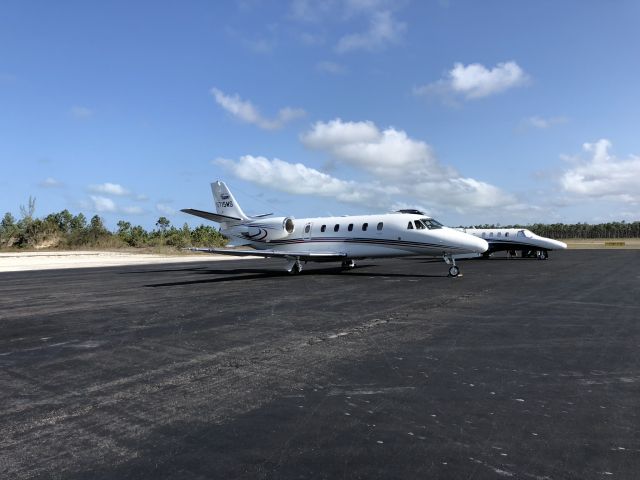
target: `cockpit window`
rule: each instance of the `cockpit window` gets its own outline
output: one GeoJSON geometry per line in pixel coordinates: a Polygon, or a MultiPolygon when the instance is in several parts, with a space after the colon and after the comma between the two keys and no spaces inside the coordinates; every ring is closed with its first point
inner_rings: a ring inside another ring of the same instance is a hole
{"type": "Polygon", "coordinates": [[[423,224],[421,220],[416,220],[415,223],[417,229],[423,229],[427,228],[425,224],[423,224]]]}
{"type": "Polygon", "coordinates": [[[408,223],[407,229],[413,229],[414,227],[413,228],[413,224],[411,221],[409,222],[408,223]]]}
{"type": "Polygon", "coordinates": [[[517,236],[520,237],[521,237],[533,238],[533,233],[528,230],[524,229],[525,230],[520,230],[517,232],[517,236]]]}
{"type": "Polygon", "coordinates": [[[439,222],[433,219],[425,218],[424,218],[420,220],[428,229],[439,229],[443,227],[443,225],[439,222]]]}

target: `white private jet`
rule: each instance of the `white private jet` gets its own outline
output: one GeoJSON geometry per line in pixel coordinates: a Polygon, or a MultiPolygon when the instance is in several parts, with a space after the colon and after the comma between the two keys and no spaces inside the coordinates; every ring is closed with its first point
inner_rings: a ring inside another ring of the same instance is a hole
{"type": "Polygon", "coordinates": [[[435,220],[415,210],[403,210],[390,214],[307,218],[295,219],[291,217],[272,217],[268,214],[250,217],[244,213],[224,182],[217,181],[211,184],[216,207],[216,213],[192,209],[180,210],[186,213],[219,223],[221,232],[225,237],[235,240],[236,245],[252,246],[252,250],[242,250],[223,248],[189,248],[194,251],[239,256],[257,256],[282,258],[288,261],[286,269],[291,273],[299,273],[302,269],[302,264],[310,261],[319,262],[341,261],[344,269],[354,268],[356,259],[424,255],[442,257],[450,267],[448,275],[455,277],[459,275],[459,267],[455,264],[456,257],[471,253],[480,254],[489,249],[486,240],[443,226],[435,220]]]}
{"type": "Polygon", "coordinates": [[[520,251],[522,257],[536,257],[541,260],[548,259],[548,250],[567,249],[567,244],[563,242],[545,237],[539,236],[527,229],[504,228],[488,229],[482,229],[468,228],[470,229],[459,229],[464,232],[486,240],[489,245],[488,250],[481,255],[486,258],[495,252],[500,251],[504,251],[513,252],[520,251]]]}

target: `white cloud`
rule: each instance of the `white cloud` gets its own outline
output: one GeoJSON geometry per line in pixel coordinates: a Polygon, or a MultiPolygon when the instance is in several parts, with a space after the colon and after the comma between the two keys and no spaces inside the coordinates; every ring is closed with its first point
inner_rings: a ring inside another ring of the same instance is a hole
{"type": "Polygon", "coordinates": [[[165,203],[157,203],[156,205],[156,209],[157,211],[166,215],[172,215],[176,213],[176,210],[169,205],[165,203]]]}
{"type": "Polygon", "coordinates": [[[238,161],[219,159],[215,162],[224,167],[240,178],[260,185],[290,193],[330,197],[342,201],[388,210],[391,205],[414,204],[428,205],[432,209],[454,209],[460,212],[476,209],[497,208],[516,204],[516,198],[495,186],[479,180],[462,176],[454,168],[443,165],[438,161],[431,147],[424,142],[410,138],[405,132],[391,127],[381,131],[373,122],[347,122],[337,119],[329,122],[318,122],[306,133],[301,136],[302,143],[309,148],[327,152],[337,166],[345,165],[370,174],[372,180],[359,182],[339,178],[298,163],[294,164],[277,159],[270,160],[264,157],[248,155],[241,157],[238,161]]]}
{"type": "Polygon", "coordinates": [[[453,175],[454,171],[439,164],[431,147],[424,142],[409,138],[406,132],[389,127],[381,132],[372,122],[347,122],[337,119],[326,123],[318,121],[310,131],[301,136],[301,140],[305,146],[317,150],[327,151],[339,160],[350,165],[363,168],[379,177],[388,178],[405,177],[407,171],[424,179],[435,179],[453,175]]]}
{"type": "Polygon", "coordinates": [[[216,159],[215,163],[226,168],[239,178],[264,186],[294,194],[311,195],[335,198],[341,201],[359,204],[365,204],[376,203],[376,199],[379,189],[372,185],[361,185],[352,181],[341,180],[299,163],[293,164],[277,159],[270,160],[261,156],[245,155],[236,162],[226,159],[216,159]]]}
{"type": "Polygon", "coordinates": [[[86,107],[80,106],[75,106],[70,109],[70,111],[71,115],[75,118],[80,119],[87,119],[93,116],[94,112],[90,109],[86,107]]]}
{"type": "Polygon", "coordinates": [[[94,210],[98,212],[117,212],[117,207],[115,203],[112,199],[106,197],[90,195],[93,205],[94,210]]]}
{"type": "Polygon", "coordinates": [[[341,75],[347,73],[347,68],[343,65],[334,62],[328,61],[321,61],[316,64],[316,70],[321,72],[330,74],[335,75],[341,75]]]}
{"type": "Polygon", "coordinates": [[[461,63],[455,63],[453,67],[444,78],[433,83],[414,88],[414,94],[419,95],[436,95],[462,97],[467,100],[482,98],[504,92],[509,89],[525,85],[529,82],[529,77],[516,62],[511,61],[497,64],[494,68],[488,69],[483,65],[476,63],[465,66],[461,63]]]}
{"type": "Polygon", "coordinates": [[[390,11],[377,11],[371,14],[369,29],[362,33],[351,34],[343,36],[338,42],[335,49],[339,53],[346,53],[360,50],[375,51],[384,49],[386,46],[400,42],[402,36],[406,30],[406,24],[395,19],[390,11]]]}
{"type": "Polygon", "coordinates": [[[304,22],[317,23],[325,19],[334,9],[336,2],[332,1],[297,0],[293,0],[290,5],[290,11],[289,15],[292,19],[304,22]]]}
{"type": "Polygon", "coordinates": [[[126,206],[119,209],[122,213],[138,215],[144,213],[144,211],[141,207],[137,206],[126,206]]]}
{"type": "Polygon", "coordinates": [[[575,165],[563,173],[560,183],[564,191],[585,198],[600,198],[635,204],[640,202],[640,156],[631,155],[626,159],[620,159],[609,153],[613,143],[606,139],[601,139],[594,143],[584,143],[583,150],[591,156],[586,160],[580,157],[574,157],[569,160],[575,165]]]}
{"type": "Polygon", "coordinates": [[[294,120],[305,116],[307,112],[298,108],[285,107],[281,109],[275,119],[268,119],[262,116],[256,107],[249,101],[242,100],[238,94],[228,95],[214,87],[211,92],[218,104],[228,112],[240,120],[257,126],[266,130],[274,130],[282,128],[288,123],[294,120]]]}
{"type": "Polygon", "coordinates": [[[131,192],[120,185],[112,183],[106,182],[106,183],[95,185],[90,185],[89,190],[93,192],[98,193],[109,195],[120,196],[126,196],[131,195],[131,192]]]}
{"type": "Polygon", "coordinates": [[[267,54],[271,53],[275,50],[277,43],[274,39],[259,38],[257,39],[245,39],[244,43],[249,49],[255,53],[262,54],[267,54]]]}
{"type": "Polygon", "coordinates": [[[538,116],[533,116],[525,119],[521,122],[523,126],[535,128],[540,129],[545,129],[549,128],[554,125],[565,123],[568,121],[565,117],[553,117],[545,118],[538,116]]]}
{"type": "Polygon", "coordinates": [[[90,195],[91,205],[94,210],[100,213],[114,213],[133,214],[135,215],[144,213],[144,210],[138,206],[119,206],[113,199],[98,195],[90,195]]]}
{"type": "Polygon", "coordinates": [[[42,181],[39,185],[46,188],[54,188],[61,187],[64,185],[60,181],[56,179],[51,177],[47,177],[46,179],[42,181]]]}

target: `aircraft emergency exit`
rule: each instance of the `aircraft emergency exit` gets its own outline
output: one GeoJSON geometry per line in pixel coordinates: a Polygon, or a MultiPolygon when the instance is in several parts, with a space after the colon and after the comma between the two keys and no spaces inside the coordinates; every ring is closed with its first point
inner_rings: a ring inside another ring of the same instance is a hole
{"type": "Polygon", "coordinates": [[[182,211],[220,224],[220,232],[237,246],[249,246],[254,249],[241,250],[224,248],[189,248],[194,251],[237,256],[256,256],[282,258],[288,261],[286,268],[290,273],[300,273],[305,262],[340,262],[344,269],[355,268],[355,260],[370,258],[411,256],[423,255],[441,257],[450,266],[448,275],[455,277],[459,275],[459,269],[455,261],[457,256],[465,256],[471,253],[480,254],[489,249],[486,240],[447,227],[416,210],[402,210],[398,212],[385,214],[306,218],[274,217],[269,215],[249,216],[245,214],[224,182],[216,180],[211,186],[216,208],[216,213],[193,209],[183,209],[182,211]]]}

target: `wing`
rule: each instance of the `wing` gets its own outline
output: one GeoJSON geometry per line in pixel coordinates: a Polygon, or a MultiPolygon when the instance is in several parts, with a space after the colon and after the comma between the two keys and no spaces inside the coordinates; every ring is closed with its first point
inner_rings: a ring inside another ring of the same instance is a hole
{"type": "Polygon", "coordinates": [[[182,209],[181,211],[189,214],[210,220],[218,223],[232,221],[241,221],[241,219],[239,218],[227,216],[209,212],[199,210],[195,209],[182,209]]]}
{"type": "Polygon", "coordinates": [[[216,254],[220,254],[234,256],[258,256],[268,258],[278,258],[295,259],[315,261],[321,261],[340,260],[345,258],[347,254],[343,252],[310,252],[263,250],[236,250],[221,248],[198,248],[192,247],[187,250],[216,254]]]}

